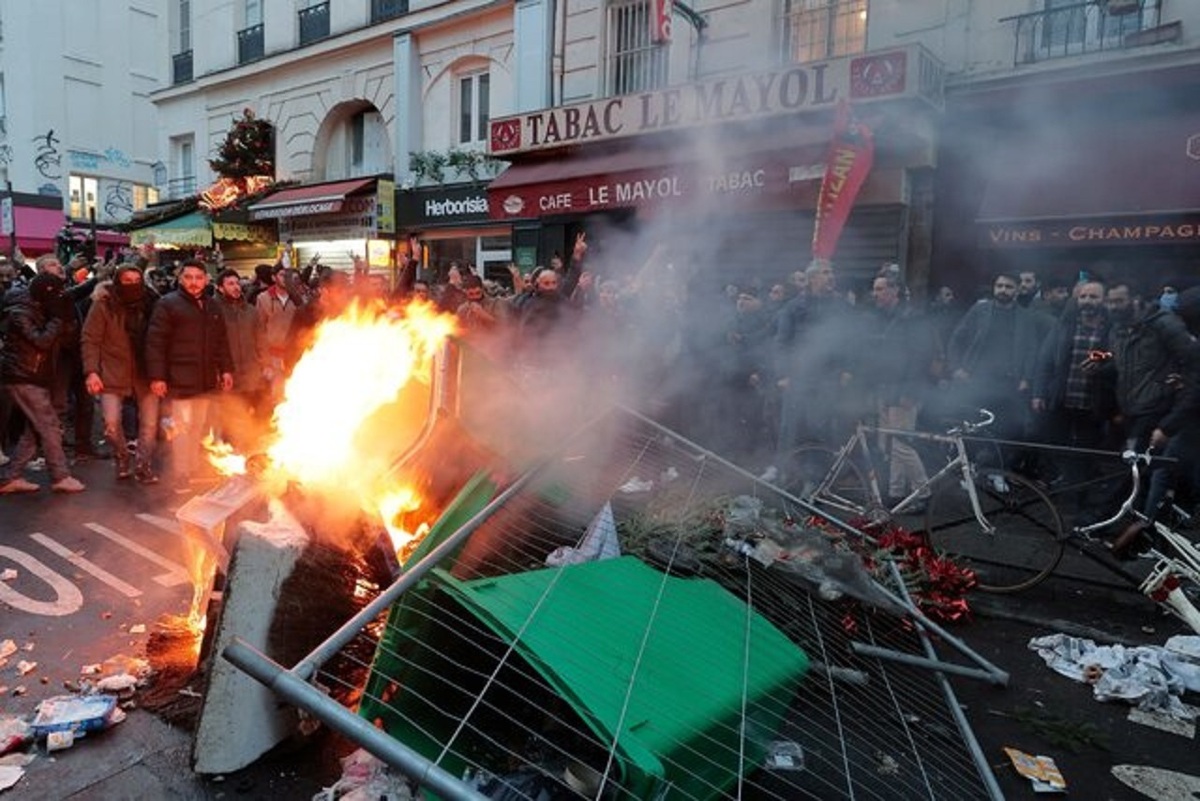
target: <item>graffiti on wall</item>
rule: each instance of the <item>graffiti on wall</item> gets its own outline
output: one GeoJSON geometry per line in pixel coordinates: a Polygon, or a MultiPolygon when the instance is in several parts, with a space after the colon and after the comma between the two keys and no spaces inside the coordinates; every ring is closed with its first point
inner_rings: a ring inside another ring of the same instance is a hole
{"type": "Polygon", "coordinates": [[[36,148],[34,159],[34,165],[39,174],[46,178],[53,180],[61,180],[61,154],[58,147],[59,140],[54,133],[54,129],[49,129],[46,134],[32,138],[36,148]]]}

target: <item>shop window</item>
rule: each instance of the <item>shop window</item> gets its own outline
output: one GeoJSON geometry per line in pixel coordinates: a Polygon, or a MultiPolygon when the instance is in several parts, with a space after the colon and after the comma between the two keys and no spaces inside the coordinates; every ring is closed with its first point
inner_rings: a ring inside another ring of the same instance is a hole
{"type": "Polygon", "coordinates": [[[866,35],[868,11],[868,0],[783,0],[783,46],[785,61],[802,63],[863,52],[866,47],[866,35]]]}
{"type": "Polygon", "coordinates": [[[482,144],[487,141],[488,133],[490,98],[490,74],[485,72],[460,77],[458,81],[459,110],[458,140],[459,144],[482,144]]]}
{"type": "Polygon", "coordinates": [[[91,215],[97,213],[98,182],[96,178],[70,174],[68,183],[70,206],[70,216],[74,219],[90,219],[91,215]]]}
{"type": "Polygon", "coordinates": [[[653,41],[651,20],[653,12],[651,0],[613,0],[608,4],[607,29],[607,87],[609,95],[623,95],[660,88],[666,85],[668,76],[668,44],[653,41]]]}

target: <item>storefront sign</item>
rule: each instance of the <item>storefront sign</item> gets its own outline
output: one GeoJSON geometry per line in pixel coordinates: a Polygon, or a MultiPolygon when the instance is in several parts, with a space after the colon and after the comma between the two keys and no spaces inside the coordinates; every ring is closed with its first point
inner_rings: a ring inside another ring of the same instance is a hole
{"type": "Polygon", "coordinates": [[[442,187],[402,191],[397,194],[397,206],[401,227],[407,229],[422,228],[469,223],[484,222],[489,219],[488,195],[482,186],[473,185],[468,187],[442,187]]]}
{"type": "Polygon", "coordinates": [[[725,77],[633,95],[619,96],[496,119],[490,123],[490,151],[496,155],[526,152],[662,131],[827,108],[844,99],[853,102],[923,95],[940,104],[940,93],[936,88],[920,86],[914,78],[918,59],[924,59],[940,70],[927,53],[915,47],[790,66],[781,70],[725,77]]]}
{"type": "Polygon", "coordinates": [[[650,206],[665,201],[685,201],[734,204],[761,197],[784,196],[800,184],[813,188],[821,173],[801,157],[772,154],[729,164],[719,169],[705,169],[696,165],[680,164],[614,174],[601,174],[563,181],[501,188],[492,192],[490,208],[492,218],[533,218],[547,215],[582,213],[622,207],[650,206]]]}
{"type": "Polygon", "coordinates": [[[377,230],[382,233],[396,233],[395,196],[395,184],[392,180],[380,179],[377,182],[377,207],[376,222],[377,230]]]}
{"type": "Polygon", "coordinates": [[[380,232],[377,227],[375,214],[377,209],[376,195],[371,195],[345,198],[339,213],[280,217],[278,221],[280,241],[294,240],[303,241],[374,238],[380,232]]]}
{"type": "Polygon", "coordinates": [[[1065,221],[1037,221],[994,223],[981,223],[981,247],[997,249],[1014,249],[1038,247],[1073,247],[1184,244],[1200,244],[1200,214],[1152,217],[1130,217],[1065,221]]]}

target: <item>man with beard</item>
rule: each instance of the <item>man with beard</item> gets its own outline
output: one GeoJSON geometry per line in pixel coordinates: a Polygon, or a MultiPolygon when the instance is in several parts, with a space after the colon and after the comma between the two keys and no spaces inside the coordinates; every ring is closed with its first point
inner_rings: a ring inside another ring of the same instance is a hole
{"type": "MultiPolygon", "coordinates": [[[[1080,285],[1076,291],[1076,303],[1055,322],[1040,348],[1034,374],[1031,409],[1040,424],[1037,428],[1058,444],[1070,447],[1093,449],[1101,446],[1104,435],[1104,424],[1114,404],[1095,367],[1098,362],[1106,358],[1109,350],[1109,324],[1104,306],[1104,286],[1095,280],[1080,285]]],[[[1063,459],[1063,467],[1073,481],[1083,477],[1083,467],[1078,459],[1063,459]]]]}
{"type": "Polygon", "coordinates": [[[198,466],[202,429],[208,416],[213,394],[218,391],[229,391],[233,384],[233,366],[224,324],[214,301],[205,295],[208,277],[203,263],[189,260],[181,266],[178,278],[179,288],[165,295],[153,308],[146,340],[145,357],[151,391],[159,398],[170,398],[176,434],[171,443],[173,479],[177,490],[186,490],[198,466]]]}
{"type": "Polygon", "coordinates": [[[950,373],[956,386],[958,399],[961,403],[992,410],[996,415],[995,433],[1004,439],[1022,436],[1025,427],[1027,402],[1033,363],[1039,344],[1033,319],[1028,311],[1015,303],[1017,282],[1010,274],[999,274],[993,279],[992,298],[979,301],[969,309],[952,333],[947,348],[950,373]]]}
{"type": "Polygon", "coordinates": [[[218,274],[214,299],[224,324],[233,366],[233,382],[232,391],[220,394],[218,402],[220,426],[224,439],[243,452],[249,451],[255,443],[258,428],[269,412],[266,396],[266,357],[263,340],[263,330],[259,323],[257,309],[245,300],[240,275],[234,269],[224,269],[218,274]]]}
{"type": "MultiPolygon", "coordinates": [[[[1182,481],[1191,492],[1194,503],[1197,489],[1197,464],[1200,459],[1200,345],[1196,339],[1200,332],[1200,286],[1179,293],[1176,311],[1152,310],[1148,318],[1153,320],[1155,314],[1164,314],[1175,318],[1188,337],[1187,345],[1176,339],[1172,339],[1172,347],[1179,346],[1173,366],[1176,372],[1167,410],[1154,424],[1148,436],[1149,447],[1160,450],[1165,459],[1154,464],[1142,510],[1145,520],[1137,520],[1125,529],[1112,543],[1113,554],[1121,558],[1133,551],[1142,533],[1151,529],[1149,524],[1169,508],[1174,498],[1177,481],[1182,481]]],[[[1172,324],[1169,330],[1174,334],[1178,330],[1172,324]]]]}
{"type": "Polygon", "coordinates": [[[150,389],[143,356],[147,327],[156,296],[146,288],[143,275],[136,265],[128,263],[118,267],[113,280],[98,285],[85,321],[81,338],[81,351],[86,390],[92,396],[99,396],[106,440],[113,447],[117,479],[122,481],[133,475],[142,484],[154,484],[158,479],[153,467],[158,423],[159,399],[150,389]],[[136,458],[132,466],[122,422],[122,406],[125,398],[133,398],[137,406],[138,434],[136,458]]]}
{"type": "Polygon", "coordinates": [[[52,481],[51,488],[58,492],[78,492],[85,489],[84,485],[71,475],[63,447],[61,430],[51,394],[57,371],[58,354],[64,329],[74,321],[75,310],[71,298],[65,294],[65,282],[62,276],[46,270],[35,277],[27,289],[13,289],[6,311],[4,348],[0,352],[0,379],[9,398],[25,415],[27,424],[12,454],[11,461],[0,470],[0,494],[36,492],[40,486],[23,478],[22,471],[35,455],[40,443],[52,481]]]}

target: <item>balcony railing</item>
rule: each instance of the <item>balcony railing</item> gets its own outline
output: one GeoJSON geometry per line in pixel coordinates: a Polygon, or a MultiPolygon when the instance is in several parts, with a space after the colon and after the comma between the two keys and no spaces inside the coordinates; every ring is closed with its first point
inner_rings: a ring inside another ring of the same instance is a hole
{"type": "Polygon", "coordinates": [[[193,52],[191,49],[172,55],[172,83],[175,85],[188,82],[193,80],[193,52]]]}
{"type": "Polygon", "coordinates": [[[298,10],[299,26],[299,45],[305,45],[330,36],[330,16],[329,1],[298,10]]]}
{"type": "Polygon", "coordinates": [[[408,13],[408,0],[371,0],[371,24],[379,23],[408,13]]]}
{"type": "Polygon", "coordinates": [[[1162,0],[1089,0],[1034,12],[1002,18],[999,22],[1015,22],[1014,65],[1021,65],[1094,52],[1127,48],[1177,39],[1180,32],[1178,24],[1164,26],[1160,25],[1162,0]]]}
{"type": "Polygon", "coordinates": [[[238,63],[243,64],[263,58],[264,54],[264,27],[261,23],[237,32],[238,48],[238,63]]]}
{"type": "Polygon", "coordinates": [[[197,185],[195,176],[185,176],[187,177],[174,178],[167,181],[166,190],[166,199],[171,200],[189,197],[195,194],[197,185]]]}

